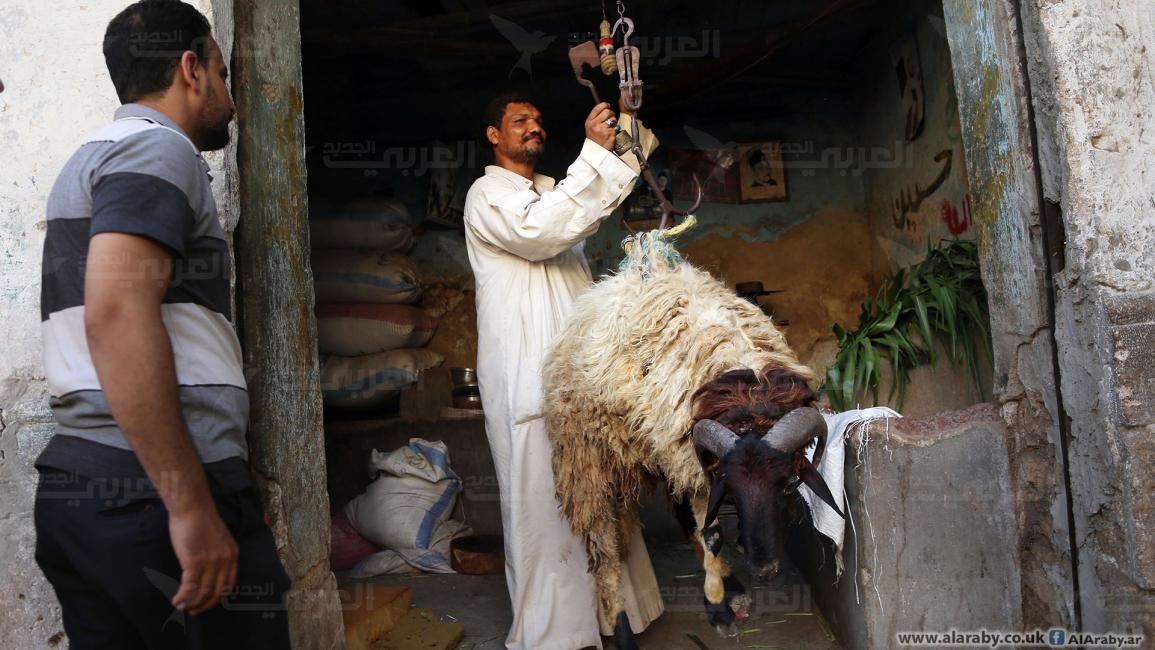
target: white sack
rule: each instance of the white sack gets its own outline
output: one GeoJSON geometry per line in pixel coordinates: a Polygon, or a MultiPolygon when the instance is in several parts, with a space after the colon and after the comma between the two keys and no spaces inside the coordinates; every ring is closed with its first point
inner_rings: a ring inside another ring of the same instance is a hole
{"type": "Polygon", "coordinates": [[[428,550],[436,540],[440,525],[448,519],[461,488],[459,479],[449,466],[448,452],[444,443],[412,438],[407,446],[386,454],[373,450],[369,466],[371,476],[381,474],[363,494],[346,504],[345,512],[355,529],[366,538],[382,547],[397,550],[428,550]]]}
{"type": "Polygon", "coordinates": [[[419,571],[434,573],[455,573],[450,563],[450,548],[453,538],[472,535],[472,529],[466,524],[453,520],[447,520],[438,525],[428,549],[406,549],[402,550],[386,549],[365,557],[350,571],[353,578],[363,578],[385,574],[408,573],[419,571]]]}

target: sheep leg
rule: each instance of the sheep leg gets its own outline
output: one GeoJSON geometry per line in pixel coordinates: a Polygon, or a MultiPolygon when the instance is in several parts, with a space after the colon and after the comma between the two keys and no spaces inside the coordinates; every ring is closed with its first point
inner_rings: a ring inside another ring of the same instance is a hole
{"type": "Polygon", "coordinates": [[[614,639],[615,645],[618,650],[639,650],[639,646],[630,626],[627,613],[623,610],[616,615],[614,629],[614,639]]]}
{"type": "Polygon", "coordinates": [[[741,582],[731,575],[729,566],[721,556],[723,542],[721,524],[715,520],[708,529],[702,530],[707,508],[707,500],[705,494],[693,498],[693,508],[698,530],[696,542],[702,549],[702,562],[706,575],[704,583],[704,602],[709,622],[722,637],[732,637],[738,634],[737,621],[748,617],[751,600],[741,582]]]}
{"type": "Polygon", "coordinates": [[[591,566],[598,598],[598,615],[602,628],[612,627],[615,644],[619,650],[638,650],[638,645],[630,627],[620,586],[624,552],[623,537],[624,524],[621,518],[614,515],[621,512],[619,508],[607,508],[601,511],[606,514],[595,524],[588,537],[588,544],[591,566]]]}

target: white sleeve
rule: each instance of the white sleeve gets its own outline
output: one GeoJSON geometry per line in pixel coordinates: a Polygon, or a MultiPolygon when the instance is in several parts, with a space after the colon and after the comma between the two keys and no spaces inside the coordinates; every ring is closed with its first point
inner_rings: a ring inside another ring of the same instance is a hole
{"type": "Polygon", "coordinates": [[[554,189],[539,195],[531,189],[509,192],[483,192],[485,205],[478,205],[476,210],[468,210],[467,226],[484,242],[530,261],[540,261],[555,257],[595,233],[600,221],[610,214],[629,193],[637,176],[636,161],[631,165],[587,138],[578,158],[568,169],[566,177],[559,182],[554,189]]]}

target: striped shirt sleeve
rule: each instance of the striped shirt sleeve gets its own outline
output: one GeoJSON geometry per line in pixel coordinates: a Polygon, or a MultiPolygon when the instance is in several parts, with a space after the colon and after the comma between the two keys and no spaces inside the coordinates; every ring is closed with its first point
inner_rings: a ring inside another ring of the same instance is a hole
{"type": "Polygon", "coordinates": [[[116,144],[96,171],[92,194],[92,217],[90,237],[105,232],[123,233],[145,237],[163,246],[179,257],[185,255],[185,246],[195,226],[195,211],[190,203],[188,181],[203,172],[194,150],[178,135],[162,129],[152,129],[124,139],[116,144]]]}

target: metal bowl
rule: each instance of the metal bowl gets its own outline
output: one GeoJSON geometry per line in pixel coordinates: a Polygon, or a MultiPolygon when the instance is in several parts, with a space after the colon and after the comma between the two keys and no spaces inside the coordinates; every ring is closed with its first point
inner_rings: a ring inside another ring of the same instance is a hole
{"type": "Polygon", "coordinates": [[[474,386],[477,385],[477,377],[476,370],[471,368],[455,367],[450,369],[452,383],[457,386],[468,385],[474,386]]]}

